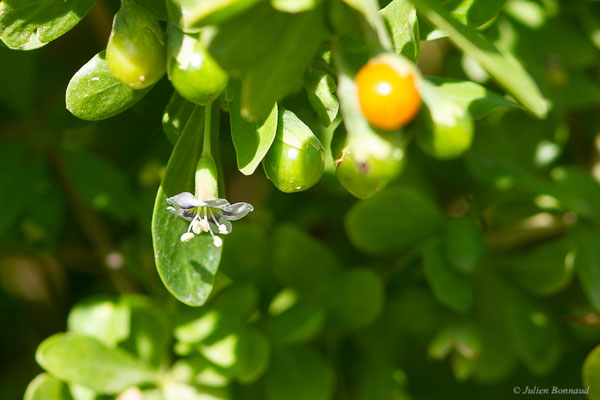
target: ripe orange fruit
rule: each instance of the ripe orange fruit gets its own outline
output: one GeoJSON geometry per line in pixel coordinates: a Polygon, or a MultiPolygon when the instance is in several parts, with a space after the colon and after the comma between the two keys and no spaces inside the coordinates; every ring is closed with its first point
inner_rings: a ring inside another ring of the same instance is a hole
{"type": "Polygon", "coordinates": [[[383,60],[376,60],[368,63],[362,67],[355,77],[355,82],[357,86],[360,106],[363,114],[369,123],[378,128],[385,130],[392,130],[400,128],[412,120],[420,109],[421,98],[415,82],[415,75],[409,71],[402,75],[397,70],[383,60]]]}

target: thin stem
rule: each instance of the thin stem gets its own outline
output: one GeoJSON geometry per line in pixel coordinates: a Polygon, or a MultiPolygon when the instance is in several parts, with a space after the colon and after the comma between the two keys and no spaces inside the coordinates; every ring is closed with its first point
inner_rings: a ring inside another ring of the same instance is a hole
{"type": "Polygon", "coordinates": [[[212,103],[207,104],[205,107],[204,130],[203,135],[204,135],[203,140],[203,144],[202,155],[207,155],[211,154],[211,115],[212,103]]]}

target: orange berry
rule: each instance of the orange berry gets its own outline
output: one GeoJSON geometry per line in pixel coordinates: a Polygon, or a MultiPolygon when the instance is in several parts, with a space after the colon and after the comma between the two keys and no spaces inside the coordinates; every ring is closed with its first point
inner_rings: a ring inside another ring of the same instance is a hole
{"type": "Polygon", "coordinates": [[[392,130],[400,128],[412,120],[418,112],[421,102],[420,95],[416,87],[414,75],[407,71],[405,75],[400,75],[398,71],[384,61],[372,61],[363,66],[355,77],[355,82],[357,86],[360,106],[363,114],[369,123],[382,130],[392,130]]]}

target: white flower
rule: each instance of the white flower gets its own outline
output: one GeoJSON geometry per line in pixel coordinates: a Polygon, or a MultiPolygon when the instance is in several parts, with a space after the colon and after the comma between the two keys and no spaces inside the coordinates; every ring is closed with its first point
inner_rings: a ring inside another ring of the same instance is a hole
{"type": "Polygon", "coordinates": [[[222,246],[222,239],[214,235],[219,234],[227,234],[231,232],[232,228],[231,221],[239,220],[249,213],[253,211],[253,207],[248,203],[243,202],[231,204],[225,199],[202,200],[188,192],[182,192],[165,200],[172,206],[167,207],[168,211],[189,221],[188,231],[181,236],[181,241],[186,242],[192,239],[196,233],[209,232],[213,238],[213,244],[217,247],[222,246]]]}

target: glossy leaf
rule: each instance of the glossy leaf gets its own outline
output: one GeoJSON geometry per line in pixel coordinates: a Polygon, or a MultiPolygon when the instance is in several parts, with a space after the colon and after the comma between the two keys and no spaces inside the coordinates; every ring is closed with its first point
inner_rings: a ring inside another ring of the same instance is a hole
{"type": "Polygon", "coordinates": [[[304,79],[304,83],[309,101],[318,118],[322,125],[326,127],[330,126],[337,116],[339,111],[339,103],[335,94],[337,86],[333,78],[325,71],[316,67],[309,67],[304,79]]]}
{"type": "Polygon", "coordinates": [[[471,27],[476,28],[481,26],[493,18],[498,14],[505,4],[507,0],[487,0],[483,1],[479,0],[451,0],[449,5],[452,7],[452,15],[460,21],[471,27]]]}
{"type": "Polygon", "coordinates": [[[394,49],[397,54],[402,54],[414,62],[418,61],[420,50],[420,40],[419,25],[416,11],[410,0],[392,0],[386,7],[379,11],[390,31],[394,49]]]}
{"type": "Polygon", "coordinates": [[[81,119],[92,121],[102,120],[121,113],[135,104],[152,88],[134,90],[119,82],[109,71],[105,58],[105,52],[102,51],[82,67],[72,78],[67,88],[66,95],[66,102],[67,108],[72,114],[81,119]]]}
{"type": "Polygon", "coordinates": [[[241,97],[241,115],[248,120],[261,120],[272,110],[273,104],[288,94],[296,87],[304,72],[314,57],[325,34],[323,23],[323,11],[321,7],[304,13],[294,14],[288,20],[285,30],[278,33],[277,41],[271,49],[269,57],[260,57],[256,59],[255,63],[243,78],[241,97]]]}
{"type": "Polygon", "coordinates": [[[32,48],[39,47],[59,37],[74,27],[87,13],[94,4],[96,0],[77,0],[65,1],[43,0],[3,0],[0,4],[0,37],[8,46],[17,48],[32,43],[36,43],[32,48]]]}
{"type": "Polygon", "coordinates": [[[322,0],[270,0],[271,5],[277,10],[282,12],[295,13],[303,12],[308,11],[314,8],[321,3],[322,0]]]}
{"type": "Polygon", "coordinates": [[[33,379],[29,384],[24,395],[24,400],[72,400],[68,387],[65,383],[43,372],[33,379]]]}
{"type": "Polygon", "coordinates": [[[440,4],[432,0],[415,0],[414,3],[418,11],[422,13],[436,26],[447,33],[456,46],[479,62],[486,70],[522,104],[534,114],[540,118],[545,117],[549,107],[536,84],[523,67],[513,55],[501,52],[491,43],[478,33],[456,21],[440,4]]]}
{"type": "Polygon", "coordinates": [[[266,400],[296,400],[300,399],[323,400],[332,399],[334,387],[334,373],[331,367],[313,350],[307,347],[288,347],[278,349],[273,355],[273,359],[267,372],[265,381],[266,387],[266,400]]]}
{"type": "Polygon", "coordinates": [[[233,99],[229,104],[231,133],[233,142],[235,148],[238,168],[244,175],[252,175],[266,154],[274,140],[277,131],[278,109],[276,103],[267,117],[257,122],[248,122],[241,116],[240,95],[239,87],[235,87],[238,89],[233,91],[233,99]]]}
{"type": "Polygon", "coordinates": [[[519,107],[519,105],[513,101],[497,94],[481,85],[471,81],[461,81],[457,80],[432,77],[426,79],[436,84],[438,88],[453,98],[458,103],[467,109],[472,118],[477,119],[481,118],[496,110],[519,107]]]}
{"type": "Polygon", "coordinates": [[[372,198],[355,204],[347,215],[345,223],[347,233],[352,243],[359,249],[368,253],[378,254],[385,253],[401,253],[434,235],[442,223],[442,216],[436,204],[425,194],[413,188],[407,187],[393,187],[372,198]]]}
{"type": "Polygon", "coordinates": [[[167,7],[169,14],[171,20],[177,23],[180,28],[186,32],[198,32],[203,26],[222,22],[244,11],[255,4],[258,0],[216,0],[197,2],[199,1],[179,0],[167,0],[167,7]]]}
{"type": "Polygon", "coordinates": [[[199,235],[189,242],[183,244],[179,238],[187,229],[188,222],[173,215],[167,209],[166,198],[185,191],[193,191],[193,187],[195,168],[201,150],[204,108],[197,107],[173,150],[162,182],[156,197],[152,223],[153,240],[156,264],[160,276],[167,289],[177,298],[188,305],[197,306],[204,304],[210,294],[220,259],[222,248],[215,247],[209,235],[199,235]]]}
{"type": "Polygon", "coordinates": [[[86,386],[100,393],[113,394],[135,385],[152,382],[157,378],[155,372],[134,358],[128,353],[120,349],[111,349],[92,337],[80,334],[70,333],[72,334],[55,334],[40,344],[36,353],[36,360],[46,370],[61,380],[86,386]]]}

